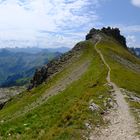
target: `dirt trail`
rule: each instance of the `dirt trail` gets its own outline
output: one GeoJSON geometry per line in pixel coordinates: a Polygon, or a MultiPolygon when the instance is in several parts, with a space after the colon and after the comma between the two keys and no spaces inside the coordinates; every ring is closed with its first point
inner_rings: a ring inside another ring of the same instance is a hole
{"type": "Polygon", "coordinates": [[[111,69],[110,67],[104,58],[103,54],[101,52],[97,47],[98,43],[100,43],[101,38],[102,37],[98,36],[98,41],[95,46],[95,49],[100,56],[103,62],[108,69],[108,73],[107,78],[106,78],[109,85],[113,87],[115,98],[118,106],[117,106],[116,110],[112,110],[112,111],[108,116],[107,114],[106,119],[110,121],[110,123],[109,127],[105,129],[99,130],[90,136],[90,140],[139,140],[139,138],[135,136],[136,129],[136,125],[133,116],[130,114],[128,105],[124,98],[123,94],[121,92],[120,88],[118,88],[116,84],[111,81],[110,77],[111,69]]]}
{"type": "Polygon", "coordinates": [[[61,93],[61,91],[65,90],[67,86],[71,84],[73,82],[79,79],[83,73],[87,70],[90,63],[87,59],[86,61],[79,65],[67,75],[63,78],[62,78],[53,86],[49,89],[40,97],[38,99],[27,106],[25,106],[22,110],[18,111],[14,114],[13,115],[6,118],[7,119],[3,118],[4,122],[7,122],[24,115],[26,113],[43,104],[51,97],[60,93],[61,93]]]}

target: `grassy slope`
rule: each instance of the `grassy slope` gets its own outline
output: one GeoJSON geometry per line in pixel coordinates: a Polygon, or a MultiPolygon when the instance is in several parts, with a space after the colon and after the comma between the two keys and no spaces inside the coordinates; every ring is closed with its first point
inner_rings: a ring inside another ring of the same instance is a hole
{"type": "MultiPolygon", "coordinates": [[[[119,87],[126,89],[135,93],[136,93],[136,96],[140,97],[140,73],[137,72],[133,70],[128,69],[127,67],[121,64],[116,61],[112,60],[111,54],[118,54],[116,55],[120,56],[125,59],[130,61],[134,64],[136,64],[140,65],[140,59],[139,59],[134,56],[121,46],[115,42],[103,41],[99,44],[98,48],[99,47],[100,48],[105,57],[105,58],[111,67],[112,71],[111,73],[111,77],[112,81],[116,83],[119,87]]],[[[135,115],[136,121],[140,124],[140,118],[139,114],[137,110],[139,110],[140,108],[140,103],[136,102],[134,102],[128,99],[127,101],[129,102],[130,108],[131,108],[134,115],[135,115]]],[[[140,125],[139,126],[138,125],[140,131],[140,125]]],[[[139,134],[140,136],[140,133],[139,134]]]]}
{"type": "Polygon", "coordinates": [[[93,102],[99,105],[104,109],[106,109],[103,103],[103,101],[110,97],[109,92],[108,93],[109,88],[103,84],[107,83],[106,82],[107,69],[106,69],[97,53],[96,53],[94,49],[93,44],[88,41],[80,42],[85,45],[87,49],[85,49],[83,55],[74,63],[69,66],[50,80],[47,84],[43,84],[39,87],[30,92],[26,92],[19,96],[14,99],[6,105],[4,109],[0,111],[0,118],[1,122],[0,127],[0,134],[3,139],[18,139],[22,140],[26,139],[64,140],[81,140],[84,132],[86,131],[85,124],[86,122],[90,122],[95,126],[99,124],[104,124],[101,114],[101,111],[97,112],[92,112],[88,109],[90,100],[93,100],[93,102]],[[43,93],[58,81],[61,77],[66,76],[69,72],[87,59],[91,60],[91,64],[88,69],[83,75],[80,79],[74,82],[70,85],[61,93],[49,99],[46,103],[27,113],[23,116],[18,117],[8,122],[5,121],[13,115],[17,111],[22,110],[23,107],[29,104],[37,99],[43,93]],[[97,84],[93,89],[92,85],[97,84]],[[102,99],[98,97],[102,95],[102,99]]]}

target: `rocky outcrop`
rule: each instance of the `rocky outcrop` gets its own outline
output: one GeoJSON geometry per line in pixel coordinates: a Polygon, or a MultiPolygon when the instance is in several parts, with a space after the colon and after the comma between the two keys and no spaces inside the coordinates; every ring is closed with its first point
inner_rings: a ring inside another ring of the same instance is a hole
{"type": "Polygon", "coordinates": [[[100,33],[101,31],[101,30],[93,28],[92,28],[86,36],[86,40],[88,40],[92,38],[94,38],[95,35],[100,33]]]}
{"type": "Polygon", "coordinates": [[[126,41],[125,37],[124,36],[120,34],[120,32],[119,28],[115,28],[107,27],[108,28],[103,27],[103,28],[99,30],[100,29],[94,29],[96,28],[91,29],[89,33],[87,34],[86,39],[87,40],[88,40],[94,37],[94,35],[99,34],[101,33],[106,35],[112,37],[117,41],[124,47],[127,48],[126,41]]]}
{"type": "Polygon", "coordinates": [[[34,75],[32,79],[31,80],[30,84],[28,88],[28,90],[30,90],[35,87],[36,87],[46,81],[55,74],[63,69],[72,59],[73,58],[79,56],[77,55],[82,53],[79,53],[83,50],[84,46],[82,45],[80,44],[82,43],[78,43],[72,50],[51,61],[46,65],[41,68],[37,69],[36,70],[34,75]]]}
{"type": "Polygon", "coordinates": [[[5,104],[15,96],[19,94],[26,89],[24,88],[26,87],[13,87],[9,88],[0,88],[0,111],[4,106],[5,104]]]}

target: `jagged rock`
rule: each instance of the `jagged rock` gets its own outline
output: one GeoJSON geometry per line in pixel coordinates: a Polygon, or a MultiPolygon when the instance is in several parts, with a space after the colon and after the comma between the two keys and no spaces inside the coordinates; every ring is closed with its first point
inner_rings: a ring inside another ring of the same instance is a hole
{"type": "Polygon", "coordinates": [[[14,98],[14,96],[19,94],[26,89],[23,87],[17,87],[19,88],[15,87],[10,87],[12,88],[0,88],[0,110],[3,108],[6,103],[12,99],[13,96],[14,98]]]}
{"type": "Polygon", "coordinates": [[[34,75],[30,82],[29,87],[28,85],[28,90],[30,90],[35,87],[36,87],[46,81],[52,76],[56,73],[62,70],[65,65],[66,64],[71,61],[71,58],[79,56],[76,54],[80,53],[80,52],[84,46],[80,43],[78,43],[72,50],[60,56],[59,58],[55,59],[54,59],[51,61],[46,65],[41,68],[37,69],[36,70],[34,75]]]}
{"type": "Polygon", "coordinates": [[[97,34],[100,33],[100,30],[93,28],[92,28],[88,34],[86,36],[86,40],[88,40],[92,38],[93,37],[95,37],[93,36],[97,34]]]}
{"type": "Polygon", "coordinates": [[[94,36],[101,33],[102,35],[102,33],[108,36],[112,37],[117,41],[123,46],[126,48],[127,48],[126,41],[125,37],[120,34],[120,32],[119,28],[115,28],[107,27],[108,28],[103,27],[101,30],[93,28],[93,30],[92,28],[88,34],[87,33],[86,40],[92,39],[90,38],[94,38],[94,36]]]}

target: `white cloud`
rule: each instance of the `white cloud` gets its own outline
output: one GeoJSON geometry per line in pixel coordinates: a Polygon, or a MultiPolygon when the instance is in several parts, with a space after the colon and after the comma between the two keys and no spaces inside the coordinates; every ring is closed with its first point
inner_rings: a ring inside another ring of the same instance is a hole
{"type": "Polygon", "coordinates": [[[131,3],[135,6],[140,7],[140,0],[131,0],[131,3]]]}
{"type": "Polygon", "coordinates": [[[126,37],[127,41],[127,45],[131,47],[133,47],[136,42],[136,37],[133,35],[129,35],[126,37]]]}
{"type": "Polygon", "coordinates": [[[123,33],[127,40],[127,45],[131,47],[140,47],[140,40],[139,42],[140,34],[140,25],[120,25],[116,26],[119,27],[122,33],[123,33]]]}
{"type": "Polygon", "coordinates": [[[118,24],[120,25],[116,25],[117,28],[118,26],[121,30],[123,32],[128,34],[129,33],[140,33],[140,25],[122,25],[118,24]]]}
{"type": "MultiPolygon", "coordinates": [[[[79,15],[79,13],[81,9],[82,8],[88,4],[88,0],[76,0],[69,4],[65,3],[65,0],[35,0],[33,1],[31,0],[25,4],[20,2],[21,1],[13,0],[8,0],[0,4],[0,29],[16,29],[43,30],[54,31],[58,30],[63,27],[68,26],[70,27],[75,26],[81,25],[88,22],[90,20],[88,16],[81,11],[81,15],[79,15]],[[76,13],[71,13],[74,12],[76,13]]],[[[93,21],[97,20],[98,17],[97,17],[95,13],[93,13],[93,21]]]]}
{"type": "Polygon", "coordinates": [[[118,27],[120,28],[122,32],[126,37],[127,41],[127,45],[131,47],[140,47],[139,36],[140,38],[140,25],[128,25],[130,26],[126,25],[119,25],[118,27]]]}
{"type": "Polygon", "coordinates": [[[136,32],[134,33],[139,32],[140,34],[140,25],[133,25],[129,26],[125,26],[124,28],[124,31],[129,32],[134,32],[132,33],[136,32]]]}
{"type": "MultiPolygon", "coordinates": [[[[100,1],[105,1],[103,0],[66,0],[23,0],[0,0],[0,39],[6,39],[4,38],[11,39],[37,39],[38,41],[38,35],[50,42],[50,33],[46,34],[42,37],[40,30],[44,30],[46,31],[60,33],[60,36],[62,36],[61,32],[70,34],[72,35],[68,37],[72,39],[74,35],[76,37],[75,33],[78,32],[77,34],[83,32],[94,25],[95,25],[100,22],[99,21],[99,17],[96,13],[96,7],[100,5],[100,1]]],[[[52,40],[55,41],[53,38],[53,34],[52,36],[52,40]]],[[[57,36],[55,39],[57,40],[57,36]]]]}

